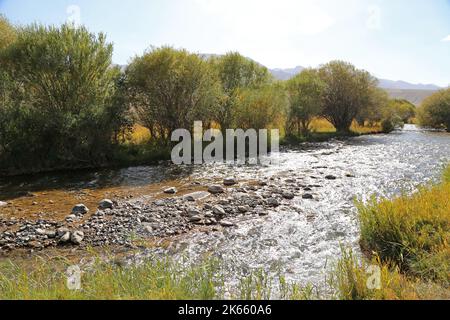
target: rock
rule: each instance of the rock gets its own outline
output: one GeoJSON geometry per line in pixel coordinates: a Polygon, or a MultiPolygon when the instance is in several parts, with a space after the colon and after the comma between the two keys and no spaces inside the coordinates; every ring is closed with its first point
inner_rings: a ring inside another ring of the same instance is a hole
{"type": "Polygon", "coordinates": [[[221,217],[225,216],[226,214],[225,210],[220,206],[218,205],[213,207],[213,211],[214,215],[221,217]]]}
{"type": "Polygon", "coordinates": [[[325,179],[330,180],[335,180],[338,178],[336,176],[332,175],[327,175],[325,178],[325,179]]]}
{"type": "Polygon", "coordinates": [[[218,223],[221,225],[221,226],[226,228],[235,226],[235,224],[231,222],[226,220],[223,220],[218,223]]]}
{"type": "Polygon", "coordinates": [[[273,198],[269,198],[267,201],[267,204],[272,207],[278,207],[280,205],[279,201],[275,198],[271,197],[273,198]]]}
{"type": "Polygon", "coordinates": [[[64,233],[59,239],[59,242],[62,243],[66,243],[70,241],[71,239],[71,233],[69,232],[64,233]]]}
{"type": "Polygon", "coordinates": [[[106,199],[102,200],[99,204],[99,209],[112,209],[114,205],[113,201],[108,199],[106,199]]]}
{"type": "Polygon", "coordinates": [[[355,175],[351,173],[347,173],[346,176],[348,178],[355,178],[356,176],[355,175]]]}
{"type": "Polygon", "coordinates": [[[215,195],[218,194],[223,194],[225,191],[223,187],[217,185],[213,185],[208,188],[208,192],[215,195]]]}
{"type": "Polygon", "coordinates": [[[8,205],[6,202],[4,202],[0,201],[0,207],[4,207],[8,205]]]}
{"type": "Polygon", "coordinates": [[[244,214],[245,213],[249,212],[251,210],[250,207],[251,206],[239,206],[238,209],[239,212],[244,214]]]}
{"type": "Polygon", "coordinates": [[[268,214],[268,212],[264,210],[259,210],[258,209],[257,214],[262,217],[263,216],[267,216],[268,214]]]}
{"type": "Polygon", "coordinates": [[[223,182],[225,186],[232,186],[238,184],[237,180],[234,178],[228,177],[230,178],[225,178],[223,182]]]}
{"type": "Polygon", "coordinates": [[[84,233],[81,231],[76,231],[72,233],[70,239],[72,243],[76,245],[80,245],[84,239],[84,233]]]}
{"type": "Polygon", "coordinates": [[[189,194],[186,195],[182,198],[186,201],[191,202],[195,202],[195,201],[204,199],[210,196],[210,193],[206,192],[205,192],[199,191],[201,192],[196,192],[189,194]]]}
{"type": "Polygon", "coordinates": [[[259,182],[258,180],[258,185],[263,187],[266,186],[267,186],[267,182],[262,180],[260,180],[259,182]]]}
{"type": "Polygon", "coordinates": [[[189,208],[187,211],[188,216],[192,217],[195,216],[199,216],[201,215],[201,211],[195,208],[189,208]]]}
{"type": "Polygon", "coordinates": [[[303,199],[310,200],[314,199],[314,196],[311,194],[304,194],[302,197],[303,199]]]}
{"type": "Polygon", "coordinates": [[[77,204],[72,210],[72,214],[77,215],[84,215],[88,213],[89,211],[89,209],[83,204],[77,204]]]}
{"type": "Polygon", "coordinates": [[[189,222],[193,223],[197,223],[201,221],[202,221],[202,217],[198,215],[194,216],[193,216],[189,218],[189,222]]]}
{"type": "Polygon", "coordinates": [[[69,229],[64,227],[57,229],[56,234],[57,237],[60,238],[64,235],[69,232],[69,229]]]}
{"type": "Polygon", "coordinates": [[[65,220],[68,221],[72,222],[73,221],[77,220],[78,218],[76,215],[72,214],[68,216],[67,216],[65,220]]]}
{"type": "Polygon", "coordinates": [[[164,190],[165,195],[166,194],[172,194],[172,195],[177,193],[178,191],[175,187],[171,187],[164,190]]]}
{"type": "Polygon", "coordinates": [[[284,199],[291,200],[295,198],[293,197],[295,197],[293,193],[289,192],[284,192],[282,195],[284,199]]]}

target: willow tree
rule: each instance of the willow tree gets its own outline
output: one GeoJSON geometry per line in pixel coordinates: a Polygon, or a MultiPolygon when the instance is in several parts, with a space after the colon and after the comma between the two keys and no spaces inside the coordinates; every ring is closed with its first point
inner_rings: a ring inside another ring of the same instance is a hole
{"type": "Polygon", "coordinates": [[[9,77],[15,81],[18,93],[15,97],[15,108],[10,120],[10,140],[5,150],[9,155],[10,160],[18,165],[42,168],[81,166],[89,166],[106,161],[110,154],[113,137],[122,125],[123,105],[115,103],[116,85],[119,78],[119,70],[112,67],[112,45],[107,42],[104,34],[93,34],[83,27],[79,29],[69,25],[58,27],[48,27],[40,25],[33,25],[19,29],[14,42],[1,52],[1,60],[9,77]]]}
{"type": "Polygon", "coordinates": [[[320,78],[316,70],[309,69],[302,72],[287,82],[287,89],[289,96],[290,107],[287,122],[287,129],[288,133],[294,133],[293,131],[300,135],[307,136],[310,132],[311,121],[316,117],[322,115],[323,107],[325,84],[320,78]]]}
{"type": "Polygon", "coordinates": [[[335,126],[339,132],[349,132],[353,121],[364,108],[370,104],[371,95],[374,92],[377,85],[377,80],[366,71],[358,69],[351,64],[340,61],[333,61],[319,68],[319,75],[321,79],[325,84],[323,116],[335,126]]]}
{"type": "Polygon", "coordinates": [[[237,100],[237,107],[235,113],[235,124],[237,128],[244,129],[254,129],[256,130],[274,128],[279,128],[279,126],[284,120],[288,105],[288,98],[284,89],[280,84],[272,84],[259,89],[243,89],[239,92],[237,100]]]}
{"type": "Polygon", "coordinates": [[[272,78],[268,69],[245,57],[234,51],[223,56],[217,57],[213,57],[210,61],[218,76],[222,87],[222,95],[218,104],[215,109],[215,120],[223,130],[230,129],[236,126],[235,120],[238,106],[238,99],[242,90],[255,89],[260,89],[272,82],[272,78]]]}
{"type": "Polygon", "coordinates": [[[195,54],[191,54],[185,50],[178,50],[168,47],[153,48],[141,56],[135,58],[126,70],[126,82],[130,105],[137,117],[139,122],[150,130],[153,137],[167,142],[172,132],[177,129],[191,129],[195,121],[211,122],[213,109],[216,104],[219,88],[218,80],[208,63],[195,54]]]}
{"type": "Polygon", "coordinates": [[[425,99],[419,109],[419,121],[422,126],[426,126],[436,128],[444,128],[450,133],[450,89],[445,89],[437,92],[425,99]]]}

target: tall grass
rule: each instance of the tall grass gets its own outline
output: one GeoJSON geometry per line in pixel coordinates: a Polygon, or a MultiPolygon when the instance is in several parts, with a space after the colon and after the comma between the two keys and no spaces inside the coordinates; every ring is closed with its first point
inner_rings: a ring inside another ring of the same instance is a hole
{"type": "Polygon", "coordinates": [[[377,252],[382,262],[395,263],[403,273],[427,281],[433,281],[447,287],[450,285],[450,169],[447,169],[444,174],[443,182],[438,185],[423,187],[416,193],[410,196],[403,195],[392,200],[385,199],[379,200],[373,200],[367,205],[358,204],[361,226],[361,243],[363,248],[369,252],[377,252]]]}

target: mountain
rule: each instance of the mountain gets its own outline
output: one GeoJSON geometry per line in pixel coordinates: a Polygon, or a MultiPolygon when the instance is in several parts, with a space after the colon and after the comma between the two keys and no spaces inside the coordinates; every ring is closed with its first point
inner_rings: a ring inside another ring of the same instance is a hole
{"type": "Polygon", "coordinates": [[[380,82],[379,85],[381,88],[399,90],[430,90],[434,91],[439,90],[442,88],[438,86],[433,84],[413,84],[403,81],[395,81],[383,79],[379,79],[380,82]]]}
{"type": "Polygon", "coordinates": [[[298,67],[287,69],[271,69],[269,70],[274,77],[279,80],[288,80],[292,78],[296,75],[302,72],[305,68],[300,66],[296,66],[298,67]]]}
{"type": "Polygon", "coordinates": [[[417,106],[419,106],[423,101],[424,100],[431,95],[437,91],[433,90],[423,90],[401,89],[394,89],[384,88],[392,99],[404,99],[412,103],[417,106]]]}

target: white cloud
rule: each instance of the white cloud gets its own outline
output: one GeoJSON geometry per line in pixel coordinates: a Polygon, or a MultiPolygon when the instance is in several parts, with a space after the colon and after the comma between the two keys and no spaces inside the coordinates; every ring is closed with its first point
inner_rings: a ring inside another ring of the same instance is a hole
{"type": "Polygon", "coordinates": [[[448,35],[448,36],[442,39],[441,41],[444,42],[450,42],[450,35],[448,35]]]}

